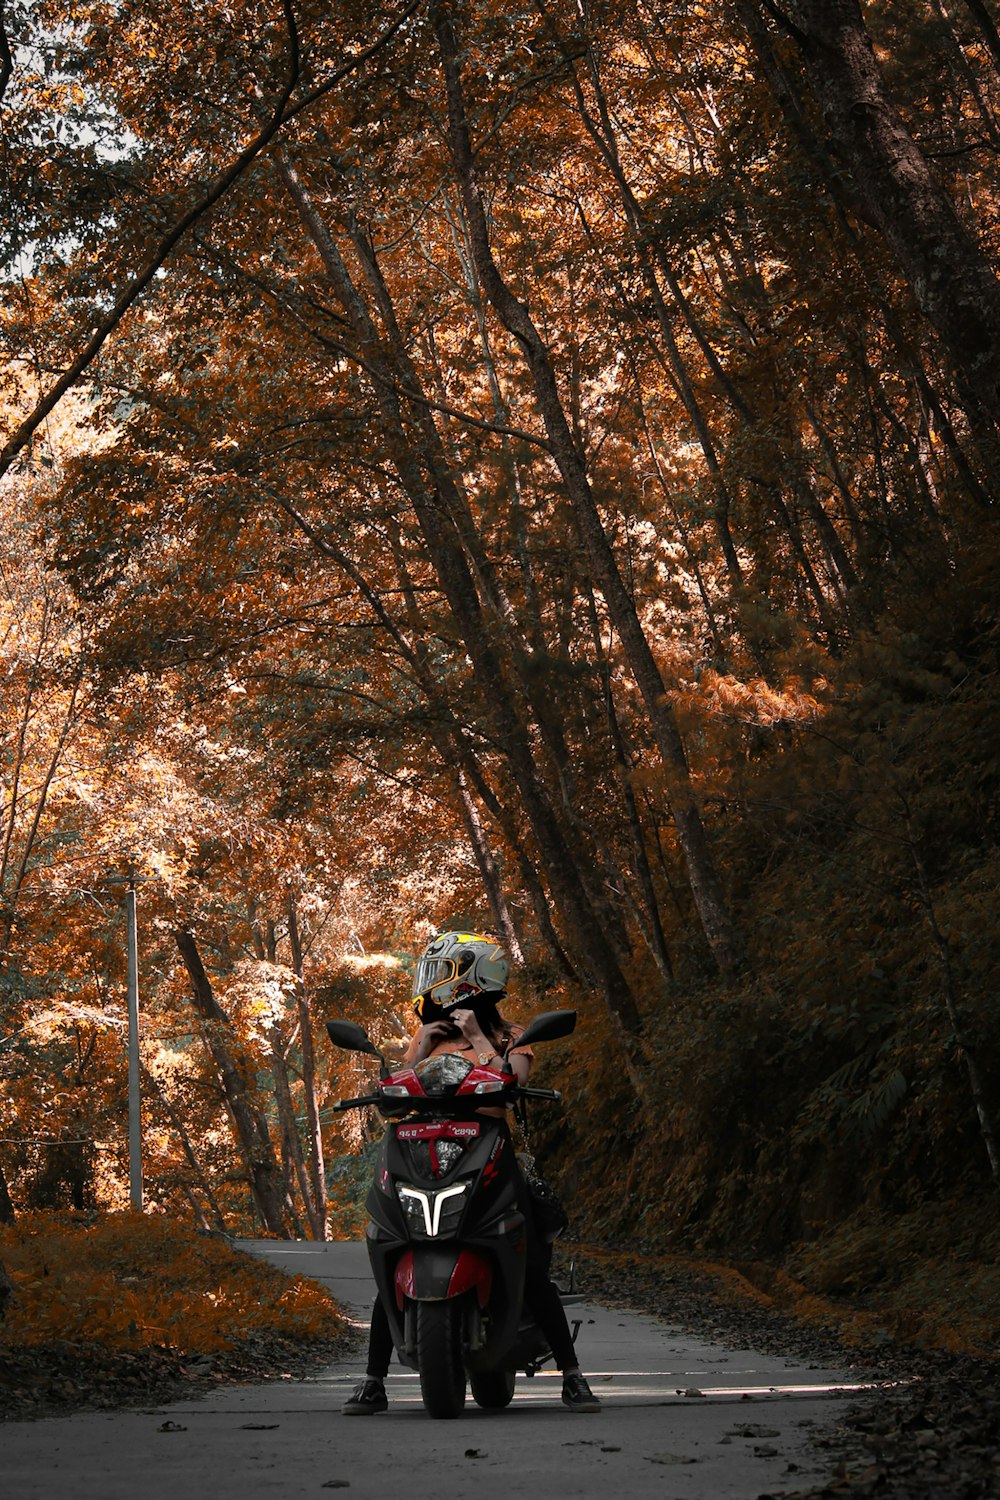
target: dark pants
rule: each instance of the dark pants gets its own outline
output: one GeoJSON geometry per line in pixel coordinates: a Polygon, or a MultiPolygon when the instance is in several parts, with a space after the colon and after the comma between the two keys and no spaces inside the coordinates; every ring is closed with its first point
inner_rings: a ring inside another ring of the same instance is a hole
{"type": "MultiPolygon", "coordinates": [[[[549,1275],[552,1248],[539,1239],[535,1225],[527,1186],[519,1171],[518,1205],[525,1217],[527,1237],[525,1277],[525,1303],[544,1333],[557,1365],[562,1371],[577,1366],[575,1350],[565,1311],[558,1292],[549,1275]]],[[[372,1312],[367,1369],[368,1376],[382,1379],[386,1376],[393,1353],[393,1342],[388,1320],[380,1297],[377,1294],[372,1312]]]]}

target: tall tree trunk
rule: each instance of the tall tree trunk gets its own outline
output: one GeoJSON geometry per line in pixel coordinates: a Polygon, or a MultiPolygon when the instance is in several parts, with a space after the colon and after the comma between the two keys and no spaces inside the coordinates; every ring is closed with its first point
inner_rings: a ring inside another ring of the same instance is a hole
{"type": "MultiPolygon", "coordinates": [[[[971,422],[975,425],[988,453],[995,453],[1000,417],[1000,283],[983,251],[964,224],[900,115],[886,83],[866,29],[859,0],[788,0],[785,29],[793,36],[836,149],[851,174],[854,191],[868,221],[883,235],[926,318],[936,331],[947,354],[971,422]]],[[[765,4],[767,14],[781,14],[765,4]]]]}
{"type": "MultiPolygon", "coordinates": [[[[814,520],[823,546],[832,562],[831,576],[836,587],[839,578],[849,594],[857,592],[858,577],[842,543],[811,486],[799,439],[794,435],[796,414],[789,413],[793,440],[780,445],[768,424],[763,430],[755,407],[737,388],[716,351],[675,274],[664,243],[628,179],[620,157],[617,137],[593,47],[588,45],[587,61],[599,119],[590,113],[574,68],[572,76],[580,116],[616,183],[647,284],[651,292],[663,334],[672,341],[672,335],[657,280],[658,270],[687,326],[700,347],[715,381],[738,418],[753,432],[779,466],[791,467],[790,484],[814,520]]],[[[733,574],[725,537],[721,537],[728,571],[733,574]]],[[[728,517],[730,506],[728,489],[720,497],[728,517]]],[[[714,457],[714,448],[701,443],[707,460],[714,457]]],[[[670,364],[683,366],[676,348],[670,364]]],[[[683,395],[690,412],[692,396],[683,395]]],[[[856,614],[862,609],[855,599],[853,609],[856,614]]]]}
{"type": "Polygon", "coordinates": [[[145,1086],[155,1099],[160,1103],[179,1137],[185,1158],[210,1207],[215,1220],[215,1227],[222,1232],[226,1231],[224,1217],[208,1178],[195,1152],[188,1132],[182,1117],[154,1075],[143,1066],[142,1075],[145,1086]]]}
{"type": "MultiPolygon", "coordinates": [[[[524,592],[527,618],[527,631],[534,653],[542,655],[548,650],[535,570],[528,544],[520,467],[506,431],[500,438],[502,462],[508,485],[507,502],[524,592]]],[[[498,424],[507,429],[513,427],[512,412],[502,389],[490,339],[484,300],[475,272],[475,266],[464,217],[455,213],[445,196],[445,209],[469,298],[473,309],[495,417],[498,424]]]]}
{"type": "MultiPolygon", "coordinates": [[[[272,1026],[269,1031],[273,1083],[282,1147],[282,1169],[285,1188],[285,1210],[296,1234],[301,1236],[301,1225],[295,1205],[295,1189],[297,1184],[314,1240],[324,1237],[317,1232],[318,1223],[310,1182],[307,1176],[290,1089],[280,1026],[272,1026]]],[[[261,962],[275,962],[278,934],[273,919],[269,919],[264,930],[257,921],[256,904],[252,899],[249,906],[251,940],[255,956],[261,962]]]]}
{"type": "Polygon", "coordinates": [[[524,955],[505,896],[494,856],[464,773],[460,770],[458,774],[458,790],[460,803],[470,842],[488,899],[496,928],[512,960],[522,964],[524,955]]]}
{"type": "MultiPolygon", "coordinates": [[[[551,772],[560,792],[566,824],[580,845],[585,843],[572,786],[572,757],[566,742],[562,719],[555,704],[547,671],[547,653],[540,659],[525,636],[521,615],[511,601],[483,541],[480,528],[475,522],[456,454],[449,452],[446,458],[461,505],[454,518],[486,608],[495,614],[497,645],[502,652],[508,690],[517,694],[522,718],[527,725],[532,719],[540,731],[540,744],[547,752],[551,772]]],[[[408,383],[415,387],[419,379],[392,318],[394,353],[404,362],[408,383]]],[[[443,397],[444,377],[435,359],[431,369],[443,397]]],[[[383,307],[388,303],[389,295],[379,271],[383,307]]],[[[585,869],[586,857],[579,862],[585,869]]]]}
{"type": "Polygon", "coordinates": [[[657,484],[685,549],[688,563],[695,581],[704,612],[717,664],[720,670],[725,670],[728,662],[728,653],[723,643],[719,624],[706,582],[704,571],[694,546],[687,524],[675,502],[666,478],[650,425],[637,366],[629,354],[642,428],[657,484]]]}
{"type": "Polygon", "coordinates": [[[504,326],[519,344],[528,366],[551,451],[571,503],[593,572],[623,645],[629,665],[643,698],[670,786],[670,800],[696,904],[705,934],[722,973],[733,974],[745,964],[745,947],[729,911],[716,870],[693,788],[687,758],[659,669],[613,555],[584,466],[563,411],[549,353],[525,305],[514,296],[494,260],[467,122],[455,35],[446,5],[435,3],[432,13],[445,74],[451,151],[460,184],[479,281],[504,326]]]}
{"type": "Polygon", "coordinates": [[[14,1285],[2,1262],[0,1262],[0,1323],[4,1319],[8,1303],[14,1297],[14,1285]]]}
{"type": "Polygon", "coordinates": [[[272,1068],[278,1117],[283,1144],[283,1153],[292,1170],[285,1173],[288,1190],[288,1201],[294,1213],[293,1185],[297,1183],[313,1239],[322,1239],[316,1208],[312,1200],[311,1184],[308,1177],[288,1076],[281,1027],[276,1025],[270,1028],[269,1035],[272,1068]]]}
{"type": "Polygon", "coordinates": [[[290,894],[288,900],[288,931],[293,970],[299,981],[297,1004],[302,1062],[302,1076],[308,1125],[309,1163],[313,1201],[316,1219],[314,1232],[319,1240],[327,1240],[328,1198],[326,1183],[324,1153],[316,1076],[315,1050],[310,1012],[304,979],[304,957],[294,897],[290,894]]]}
{"type": "Polygon", "coordinates": [[[410,442],[397,391],[399,380],[369,312],[323,219],[319,216],[306,189],[284,154],[278,151],[274,162],[323,259],[325,269],[357,343],[356,357],[370,375],[383,423],[383,431],[399,480],[412,503],[440,584],[464,642],[494,740],[508,761],[524,807],[537,838],[554,889],[624,1039],[638,1038],[642,1021],[634,998],[612,947],[592,909],[581,875],[537,771],[525,727],[511,710],[511,700],[499,691],[504,681],[503,668],[486,623],[454,517],[458,508],[446,465],[427,423],[427,404],[419,400],[412,403],[420,437],[419,451],[410,442]]]}
{"type": "Polygon", "coordinates": [[[462,815],[491,910],[495,926],[513,960],[517,963],[524,962],[524,943],[512,910],[506,898],[495,859],[464,769],[460,733],[457,726],[446,727],[451,713],[445,703],[438,703],[432,667],[426,648],[427,631],[417,603],[417,597],[399,526],[390,528],[391,544],[412,643],[410,656],[423,692],[429,704],[434,706],[443,722],[431,726],[430,736],[441,761],[452,773],[462,815]]]}
{"type": "Polygon", "coordinates": [[[296,1186],[302,1191],[302,1177],[298,1177],[291,1142],[291,1136],[282,1125],[281,1132],[281,1161],[284,1191],[284,1208],[292,1238],[305,1239],[303,1226],[296,1207],[296,1186]]]}
{"type": "Polygon", "coordinates": [[[181,1190],[188,1201],[194,1215],[196,1223],[199,1229],[206,1233],[211,1233],[212,1228],[199,1201],[188,1183],[182,1181],[181,1190]]]}
{"type": "Polygon", "coordinates": [[[0,1162],[0,1224],[13,1225],[16,1220],[15,1212],[9,1192],[8,1184],[3,1169],[2,1162],[0,1162]]]}
{"type": "MultiPolygon", "coordinates": [[[[276,1103],[283,1145],[283,1164],[287,1191],[286,1196],[289,1214],[296,1215],[294,1189],[297,1182],[313,1239],[326,1239],[326,1201],[324,1192],[321,1209],[315,1186],[323,1174],[314,1170],[311,1179],[307,1172],[290,1089],[281,1026],[272,1026],[269,1036],[276,1103]]],[[[307,1007],[303,1024],[303,996],[301,980],[302,955],[293,901],[288,897],[288,925],[293,967],[299,979],[298,1010],[304,1058],[307,1050],[312,1063],[313,1050],[307,1007]]],[[[272,918],[262,930],[257,919],[255,902],[251,901],[249,908],[251,942],[258,961],[276,962],[277,930],[272,918]]],[[[313,1100],[318,1122],[318,1107],[315,1100],[315,1074],[312,1066],[313,1100]]],[[[308,1113],[309,1089],[307,1085],[306,1096],[308,1113]]],[[[323,1150],[320,1141],[320,1164],[323,1150]]],[[[315,1158],[314,1148],[309,1154],[315,1158]]]]}
{"type": "Polygon", "coordinates": [[[743,589],[743,573],[731,531],[732,499],[719,457],[716,442],[674,333],[657,274],[659,270],[675,304],[730,404],[748,422],[754,417],[719,360],[680,285],[660,238],[654,233],[622,167],[616,137],[592,47],[588,46],[587,55],[601,123],[600,127],[587,106],[570,52],[551,21],[549,26],[566,55],[580,117],[617,185],[640,271],[657,319],[671,377],[698,439],[716,498],[713,517],[731,584],[737,592],[743,589]]]}
{"type": "Polygon", "coordinates": [[[860,517],[835,444],[818,411],[807,399],[804,408],[814,432],[819,441],[829,466],[829,471],[841,499],[846,519],[856,548],[861,549],[864,532],[860,517]]]}
{"type": "Polygon", "coordinates": [[[481,765],[468,747],[461,746],[462,763],[480,799],[496,826],[510,842],[517,862],[520,880],[534,915],[540,938],[564,978],[575,984],[581,983],[581,975],[567,955],[554,926],[548,898],[537,869],[517,830],[515,818],[503,805],[488,781],[481,765]]]}
{"type": "MultiPolygon", "coordinates": [[[[956,106],[961,109],[960,97],[963,84],[975,102],[991,145],[996,151],[998,144],[997,121],[989,107],[974,69],[965,53],[959,31],[943,0],[933,0],[933,4],[948,38],[953,70],[956,80],[956,106]]],[[[957,141],[957,133],[953,131],[953,138],[957,141]]]]}
{"type": "MultiPolygon", "coordinates": [[[[517,860],[520,880],[536,918],[539,936],[563,977],[578,985],[585,973],[590,984],[597,984],[594,974],[586,967],[585,955],[574,965],[566,953],[555,930],[546,891],[518,828],[517,817],[499,800],[469,744],[467,736],[435,683],[421,639],[422,626],[411,598],[411,622],[415,637],[412,645],[384,606],[380,597],[346,553],[321,534],[283,498],[272,496],[309,538],[318,551],[336,563],[353,582],[410,667],[432,713],[442,718],[453,753],[441,755],[445,764],[457,763],[466,772],[476,793],[500,833],[508,841],[517,860]]],[[[400,570],[400,580],[404,598],[408,595],[405,569],[400,570]]]]}
{"type": "Polygon", "coordinates": [[[616,776],[620,787],[632,851],[632,863],[645,906],[646,920],[642,924],[643,935],[665,983],[671,985],[674,977],[661,919],[630,773],[626,747],[613,695],[611,663],[603,646],[596,602],[592,589],[587,596],[588,611],[602,688],[607,728],[613,754],[616,776]]]}
{"type": "Polygon", "coordinates": [[[265,1115],[253,1104],[248,1081],[237,1059],[237,1045],[229,1020],[216,999],[193,934],[187,928],[177,928],[173,935],[189,976],[194,1006],[203,1023],[205,1041],[217,1069],[247,1168],[248,1178],[257,1208],[265,1228],[278,1235],[285,1235],[284,1190],[280,1165],[276,1159],[265,1115]]]}
{"type": "Polygon", "coordinates": [[[907,337],[889,294],[864,249],[864,241],[852,219],[866,220],[867,216],[851,175],[844,172],[824,142],[819,141],[806,117],[805,105],[795,77],[776,52],[773,36],[762,18],[759,0],[735,0],[736,8],[746,28],[763,74],[791,131],[813,165],[827,184],[840,228],[854,252],[860,269],[890,338],[908,369],[912,369],[936,425],[951,453],[965,488],[976,503],[989,506],[992,497],[973,468],[920,358],[907,337]]]}
{"type": "Polygon", "coordinates": [[[986,5],[985,0],[962,0],[966,7],[976,22],[991,55],[996,69],[1000,75],[1000,32],[986,5]]]}

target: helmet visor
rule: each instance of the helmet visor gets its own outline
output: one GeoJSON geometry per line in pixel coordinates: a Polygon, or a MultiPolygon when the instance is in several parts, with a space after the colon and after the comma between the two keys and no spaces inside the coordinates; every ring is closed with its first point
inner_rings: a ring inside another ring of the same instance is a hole
{"type": "Polygon", "coordinates": [[[413,992],[414,998],[424,994],[429,994],[440,986],[458,978],[471,968],[476,958],[475,949],[468,948],[448,957],[421,957],[416,966],[413,992]]]}
{"type": "Polygon", "coordinates": [[[414,979],[413,998],[429,993],[436,983],[454,976],[456,966],[454,960],[449,958],[433,958],[421,957],[416,966],[414,979]]]}

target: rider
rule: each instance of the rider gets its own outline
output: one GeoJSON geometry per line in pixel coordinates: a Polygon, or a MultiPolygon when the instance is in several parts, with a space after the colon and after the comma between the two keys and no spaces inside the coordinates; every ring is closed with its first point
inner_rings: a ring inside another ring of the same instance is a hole
{"type": "MultiPolygon", "coordinates": [[[[499,1066],[504,1059],[520,1084],[526,1081],[534,1058],[530,1048],[517,1049],[516,1041],[524,1029],[504,1020],[496,1005],[505,994],[509,969],[503,947],[478,934],[449,931],[432,938],[416,966],[413,1007],[422,1023],[410,1041],[406,1059],[409,1065],[443,1053],[463,1053],[482,1066],[499,1066]]],[[[527,1185],[518,1169],[518,1194],[526,1222],[527,1248],[525,1275],[525,1300],[546,1337],[563,1377],[562,1402],[574,1412],[591,1413],[601,1409],[576,1360],[573,1341],[559,1294],[547,1272],[552,1249],[542,1243],[534,1223],[527,1185]]],[[[342,1409],[344,1415],[368,1415],[388,1409],[384,1383],[393,1350],[391,1331],[380,1298],[376,1296],[371,1321],[367,1373],[342,1409]]]]}

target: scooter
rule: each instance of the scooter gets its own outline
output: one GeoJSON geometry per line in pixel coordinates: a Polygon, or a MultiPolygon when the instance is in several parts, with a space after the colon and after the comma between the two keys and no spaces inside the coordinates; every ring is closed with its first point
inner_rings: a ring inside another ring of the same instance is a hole
{"type": "MultiPolygon", "coordinates": [[[[393,1073],[362,1027],[350,1021],[330,1020],[326,1027],[333,1045],[378,1057],[382,1073],[374,1093],[337,1102],[336,1111],[375,1106],[389,1121],[366,1205],[370,1218],[366,1234],[369,1257],[400,1361],[418,1372],[424,1408],[434,1418],[457,1418],[465,1406],[467,1381],[478,1406],[497,1410],[511,1403],[518,1369],[532,1376],[551,1355],[542,1332],[524,1308],[526,1233],[516,1188],[516,1162],[506,1120],[479,1113],[485,1105],[506,1107],[524,1100],[559,1100],[557,1091],[521,1086],[507,1068],[479,1066],[456,1054],[439,1055],[393,1073]]],[[[576,1027],[575,1011],[554,1011],[537,1016],[515,1043],[520,1047],[566,1037],[576,1027]]],[[[571,1292],[561,1296],[565,1304],[583,1300],[571,1292]]]]}

